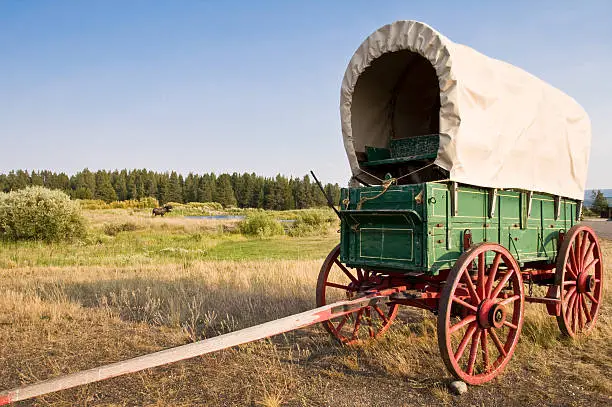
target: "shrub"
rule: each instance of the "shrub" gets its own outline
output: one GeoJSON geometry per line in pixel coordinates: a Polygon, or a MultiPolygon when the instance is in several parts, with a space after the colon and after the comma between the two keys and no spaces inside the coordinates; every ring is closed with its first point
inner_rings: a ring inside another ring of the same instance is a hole
{"type": "Polygon", "coordinates": [[[107,209],[136,209],[153,208],[159,206],[158,200],[152,197],[147,197],[137,200],[115,201],[108,203],[102,200],[87,199],[79,200],[81,208],[90,210],[107,209]]]}
{"type": "Polygon", "coordinates": [[[189,202],[187,205],[188,207],[196,209],[199,209],[203,211],[221,211],[223,210],[223,206],[219,203],[215,202],[189,202]]]}
{"type": "Polygon", "coordinates": [[[270,215],[263,213],[254,213],[248,215],[245,219],[240,222],[239,226],[241,234],[254,236],[265,237],[284,234],[284,231],[283,227],[279,221],[270,215]]]}
{"type": "Polygon", "coordinates": [[[68,195],[58,190],[52,190],[37,186],[33,186],[20,190],[7,193],[0,193],[0,237],[11,240],[34,240],[55,241],[70,240],[84,236],[86,232],[85,221],[78,203],[71,201],[68,195]]]}
{"type": "Polygon", "coordinates": [[[123,223],[119,223],[105,224],[103,229],[105,234],[111,236],[116,236],[118,233],[128,231],[134,231],[140,229],[136,223],[130,222],[125,222],[123,223]]]}
{"type": "Polygon", "coordinates": [[[288,230],[288,234],[293,237],[299,237],[326,234],[337,219],[333,214],[326,211],[318,210],[304,210],[296,216],[295,221],[290,229],[288,230]]]}

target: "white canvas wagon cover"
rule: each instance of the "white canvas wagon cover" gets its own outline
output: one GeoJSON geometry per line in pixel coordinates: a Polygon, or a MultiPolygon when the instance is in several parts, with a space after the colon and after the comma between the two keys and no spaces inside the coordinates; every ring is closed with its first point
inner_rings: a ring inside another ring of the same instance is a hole
{"type": "Polygon", "coordinates": [[[361,174],[361,169],[357,154],[365,151],[365,147],[386,147],[392,134],[396,138],[429,133],[433,127],[440,136],[440,143],[435,164],[448,171],[450,180],[489,188],[514,188],[542,192],[582,200],[586,181],[591,141],[591,128],[588,115],[572,98],[532,75],[512,65],[486,56],[466,46],[455,43],[424,23],[413,21],[397,21],[379,29],[369,36],[356,51],[349,63],[342,82],[340,111],[344,144],[353,175],[361,174]]]}

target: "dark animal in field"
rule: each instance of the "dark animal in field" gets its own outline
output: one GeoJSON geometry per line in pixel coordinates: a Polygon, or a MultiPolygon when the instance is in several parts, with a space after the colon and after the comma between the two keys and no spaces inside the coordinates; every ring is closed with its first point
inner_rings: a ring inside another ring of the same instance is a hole
{"type": "Polygon", "coordinates": [[[152,212],[154,217],[158,215],[162,216],[163,217],[167,212],[171,212],[172,208],[172,206],[170,205],[163,205],[165,206],[161,207],[154,208],[152,212]]]}

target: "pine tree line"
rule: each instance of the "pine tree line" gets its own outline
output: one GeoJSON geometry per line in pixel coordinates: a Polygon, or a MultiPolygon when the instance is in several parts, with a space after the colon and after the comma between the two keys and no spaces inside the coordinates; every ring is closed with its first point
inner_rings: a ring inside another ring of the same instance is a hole
{"type": "MultiPolygon", "coordinates": [[[[302,178],[288,178],[280,174],[273,178],[269,178],[247,173],[219,174],[210,173],[201,175],[190,173],[185,177],[175,171],[160,173],[144,169],[113,171],[100,170],[95,172],[85,169],[71,176],[50,171],[30,172],[26,170],[11,171],[7,174],[0,174],[0,191],[7,192],[24,188],[31,185],[37,185],[64,191],[74,199],[98,199],[108,202],[155,197],[160,203],[175,202],[179,203],[196,202],[217,202],[226,207],[257,208],[276,210],[301,209],[326,205],[326,201],[315,182],[307,175],[302,178]]],[[[339,184],[328,184],[323,187],[334,203],[338,203],[340,192],[339,184]]]]}

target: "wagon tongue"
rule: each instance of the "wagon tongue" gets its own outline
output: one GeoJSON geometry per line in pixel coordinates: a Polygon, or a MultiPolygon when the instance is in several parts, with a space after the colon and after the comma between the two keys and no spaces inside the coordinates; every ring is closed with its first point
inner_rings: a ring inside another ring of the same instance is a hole
{"type": "Polygon", "coordinates": [[[23,400],[29,399],[54,392],[111,378],[187,359],[225,349],[312,325],[349,314],[357,310],[384,300],[399,289],[394,288],[379,291],[375,294],[368,294],[352,300],[341,301],[237,331],[130,359],[52,379],[4,392],[0,392],[0,406],[23,400]]]}

